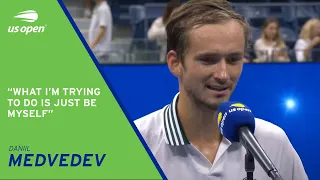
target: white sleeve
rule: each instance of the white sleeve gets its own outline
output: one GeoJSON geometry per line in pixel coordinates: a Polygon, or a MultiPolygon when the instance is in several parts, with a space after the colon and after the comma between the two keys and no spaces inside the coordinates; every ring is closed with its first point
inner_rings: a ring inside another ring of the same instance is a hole
{"type": "Polygon", "coordinates": [[[286,134],[282,137],[282,139],[283,147],[281,155],[281,163],[279,171],[280,174],[284,180],[308,180],[308,177],[305,171],[304,167],[300,158],[296,151],[292,145],[286,134]]]}
{"type": "Polygon", "coordinates": [[[149,40],[162,40],[166,39],[166,31],[165,26],[162,22],[162,18],[157,18],[152,24],[149,30],[148,31],[147,35],[149,40]]]}
{"type": "Polygon", "coordinates": [[[109,14],[107,10],[105,9],[101,10],[98,12],[99,23],[99,27],[107,27],[107,26],[109,22],[108,21],[109,17],[108,19],[109,14]]]}
{"type": "Polygon", "coordinates": [[[304,51],[307,46],[307,44],[304,40],[300,39],[296,42],[294,49],[295,49],[295,52],[296,58],[298,62],[302,62],[306,61],[305,57],[304,56],[304,51]]]}

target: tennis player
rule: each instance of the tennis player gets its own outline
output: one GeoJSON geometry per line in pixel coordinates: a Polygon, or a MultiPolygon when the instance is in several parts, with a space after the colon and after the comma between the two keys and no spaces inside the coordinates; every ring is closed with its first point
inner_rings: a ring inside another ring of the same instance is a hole
{"type": "MultiPolygon", "coordinates": [[[[246,174],[244,165],[245,149],[240,143],[232,143],[221,135],[218,129],[215,117],[220,102],[228,101],[237,84],[242,71],[245,58],[245,51],[248,46],[249,26],[243,17],[233,11],[229,3],[224,0],[191,0],[174,10],[166,27],[168,52],[167,56],[167,62],[170,72],[178,78],[180,92],[176,94],[171,103],[160,109],[135,121],[137,127],[160,166],[169,180],[242,180],[246,178],[246,174]]],[[[301,160],[293,147],[284,131],[279,127],[266,121],[256,118],[255,136],[278,170],[284,180],[308,180],[301,160]]],[[[254,180],[271,180],[257,162],[255,163],[254,180]]]]}

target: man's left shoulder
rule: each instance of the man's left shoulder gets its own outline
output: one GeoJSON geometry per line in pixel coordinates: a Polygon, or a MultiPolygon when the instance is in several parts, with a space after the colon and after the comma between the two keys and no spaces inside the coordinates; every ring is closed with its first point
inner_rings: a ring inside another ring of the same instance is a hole
{"type": "Polygon", "coordinates": [[[280,127],[272,123],[262,119],[255,118],[256,126],[254,134],[257,139],[259,143],[268,155],[269,157],[275,164],[283,178],[283,179],[300,180],[308,180],[308,176],[307,176],[305,171],[301,160],[299,156],[292,145],[287,135],[284,130],[280,127]]]}
{"type": "Polygon", "coordinates": [[[259,118],[255,118],[255,130],[254,135],[255,135],[257,139],[264,141],[267,143],[276,143],[278,142],[279,144],[286,143],[288,140],[288,138],[284,130],[280,127],[272,123],[265,120],[259,118]]]}
{"type": "Polygon", "coordinates": [[[109,5],[106,3],[102,4],[98,9],[100,11],[110,11],[111,10],[109,5]]]}

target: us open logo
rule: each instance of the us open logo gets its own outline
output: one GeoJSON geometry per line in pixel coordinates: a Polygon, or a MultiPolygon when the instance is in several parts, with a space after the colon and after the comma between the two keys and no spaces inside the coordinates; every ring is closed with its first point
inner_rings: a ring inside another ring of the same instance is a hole
{"type": "Polygon", "coordinates": [[[37,25],[31,26],[33,25],[28,23],[34,23],[38,20],[38,15],[36,11],[34,10],[27,10],[25,11],[24,11],[17,13],[17,15],[12,18],[16,19],[20,19],[19,20],[27,23],[29,24],[28,25],[20,26],[9,26],[8,28],[8,32],[11,33],[23,33],[26,35],[30,34],[31,33],[42,33],[45,31],[45,27],[47,26],[35,26],[37,25]]]}

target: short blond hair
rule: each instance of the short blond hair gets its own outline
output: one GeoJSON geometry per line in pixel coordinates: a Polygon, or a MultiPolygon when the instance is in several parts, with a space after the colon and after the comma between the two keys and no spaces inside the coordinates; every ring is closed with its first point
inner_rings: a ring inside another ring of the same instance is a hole
{"type": "Polygon", "coordinates": [[[300,39],[307,40],[311,40],[311,38],[312,32],[311,32],[314,26],[318,23],[320,23],[320,20],[316,18],[311,18],[313,19],[308,20],[303,26],[300,32],[300,36],[299,34],[300,39]]]}

